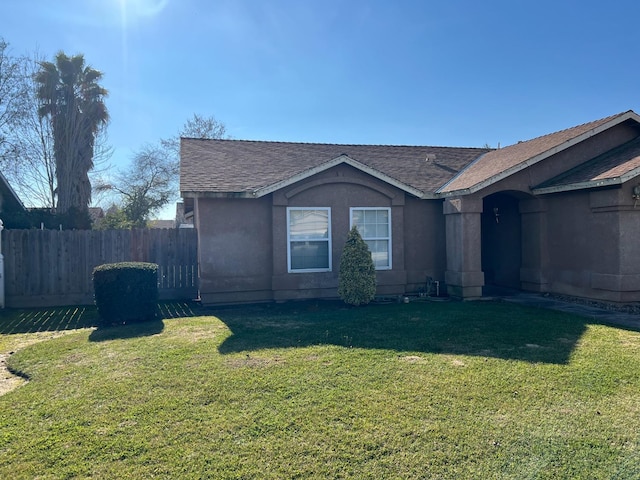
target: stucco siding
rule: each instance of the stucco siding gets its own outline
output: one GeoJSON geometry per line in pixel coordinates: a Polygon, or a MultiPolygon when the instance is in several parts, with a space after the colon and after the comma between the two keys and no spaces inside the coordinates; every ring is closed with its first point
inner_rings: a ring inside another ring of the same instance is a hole
{"type": "MultiPolygon", "coordinates": [[[[591,235],[598,236],[594,231],[595,221],[589,209],[587,191],[575,194],[564,194],[555,196],[549,200],[548,225],[548,236],[549,268],[547,275],[549,282],[549,291],[553,292],[580,296],[585,290],[590,288],[590,275],[595,267],[591,242],[591,235]]],[[[603,245],[602,256],[610,258],[604,258],[601,263],[608,263],[614,261],[615,252],[603,245]]]]}
{"type": "Polygon", "coordinates": [[[640,301],[640,250],[635,240],[640,232],[640,212],[632,207],[630,194],[625,196],[626,189],[615,189],[584,191],[550,195],[548,219],[549,257],[548,267],[549,291],[559,293],[619,302],[640,301]]]}
{"type": "Polygon", "coordinates": [[[271,241],[271,203],[269,198],[255,199],[198,199],[199,266],[200,272],[200,296],[204,303],[271,300],[272,252],[270,247],[271,241]]]}
{"type": "Polygon", "coordinates": [[[446,251],[445,220],[442,210],[442,200],[434,200],[426,201],[408,197],[404,208],[405,242],[405,269],[407,277],[407,292],[416,292],[425,287],[427,276],[444,284],[444,278],[446,267],[446,251]]]}
{"type": "Polygon", "coordinates": [[[341,253],[350,227],[350,207],[372,207],[389,208],[391,212],[391,261],[392,269],[377,271],[378,295],[405,293],[406,284],[404,236],[404,213],[405,193],[400,190],[370,176],[347,165],[340,165],[274,193],[273,224],[274,275],[272,284],[275,298],[279,300],[295,298],[337,298],[338,277],[341,253]],[[331,213],[331,272],[288,272],[287,264],[286,207],[316,207],[329,208],[331,213]]]}
{"type": "Polygon", "coordinates": [[[354,207],[389,209],[391,222],[391,268],[377,271],[377,295],[398,295],[423,289],[427,276],[443,281],[446,262],[444,224],[441,200],[420,200],[390,185],[347,165],[340,165],[259,199],[201,198],[196,202],[200,251],[201,300],[205,303],[225,303],[316,298],[336,298],[341,254],[350,226],[350,209],[354,207]],[[287,244],[287,208],[326,208],[330,210],[331,254],[330,271],[314,272],[301,272],[289,271],[287,244]]]}

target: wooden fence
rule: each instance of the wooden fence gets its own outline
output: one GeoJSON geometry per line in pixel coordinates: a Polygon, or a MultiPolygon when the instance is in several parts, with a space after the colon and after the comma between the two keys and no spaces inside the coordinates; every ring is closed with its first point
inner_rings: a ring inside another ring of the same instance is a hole
{"type": "Polygon", "coordinates": [[[106,263],[129,261],[153,262],[159,264],[159,297],[164,300],[192,299],[196,297],[198,289],[197,254],[197,234],[195,229],[136,229],[138,230],[82,231],[35,230],[3,230],[2,235],[2,252],[4,256],[6,306],[11,307],[42,307],[68,305],[87,305],[93,303],[92,272],[95,266],[106,263]]]}

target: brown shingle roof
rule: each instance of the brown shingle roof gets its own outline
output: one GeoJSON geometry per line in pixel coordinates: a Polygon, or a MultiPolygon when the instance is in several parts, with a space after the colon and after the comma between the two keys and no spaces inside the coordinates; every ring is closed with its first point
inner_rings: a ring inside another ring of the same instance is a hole
{"type": "Polygon", "coordinates": [[[433,193],[461,170],[490,149],[476,148],[366,145],[349,145],[228,140],[211,140],[183,138],[181,142],[181,162],[180,191],[187,195],[198,193],[232,193],[250,195],[255,192],[266,189],[292,178],[302,176],[343,155],[389,179],[428,195],[433,193]]]}
{"type": "MultiPolygon", "coordinates": [[[[472,193],[617,124],[630,120],[640,123],[640,118],[632,110],[499,149],[415,146],[347,145],[229,140],[181,139],[181,164],[180,189],[185,197],[201,194],[232,194],[251,197],[263,195],[343,161],[423,198],[431,198],[444,195],[472,193]]],[[[636,168],[636,158],[608,158],[607,162],[619,162],[609,168],[596,173],[585,168],[572,171],[576,179],[603,176],[612,177],[636,168]]],[[[567,175],[555,181],[574,181],[567,175]]],[[[599,167],[589,164],[594,168],[605,168],[601,158],[599,167]]],[[[620,155],[631,155],[628,150],[620,155]]]]}
{"type": "Polygon", "coordinates": [[[559,191],[568,189],[583,188],[626,181],[625,176],[636,176],[640,167],[640,137],[599,156],[554,178],[553,178],[534,188],[534,192],[559,191]]]}
{"type": "Polygon", "coordinates": [[[493,181],[503,178],[570,146],[584,137],[588,137],[611,124],[615,124],[623,121],[631,116],[638,118],[632,111],[629,111],[591,122],[526,141],[487,153],[467,168],[441,189],[437,193],[447,193],[474,188],[478,189],[493,181]]]}

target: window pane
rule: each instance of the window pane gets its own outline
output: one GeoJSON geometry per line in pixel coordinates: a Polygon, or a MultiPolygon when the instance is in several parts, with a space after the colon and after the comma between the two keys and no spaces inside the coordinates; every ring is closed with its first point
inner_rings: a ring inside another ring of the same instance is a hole
{"type": "Polygon", "coordinates": [[[290,239],[295,240],[317,239],[322,238],[328,238],[328,211],[324,210],[290,210],[290,239]]]}
{"type": "Polygon", "coordinates": [[[375,225],[368,225],[366,224],[358,228],[360,233],[363,238],[368,238],[377,236],[376,235],[376,229],[375,225]]]}
{"type": "Polygon", "coordinates": [[[372,258],[377,269],[385,269],[391,267],[390,248],[391,231],[390,224],[390,212],[388,208],[382,209],[352,209],[352,224],[357,226],[362,237],[367,244],[372,254],[372,258]]]}
{"type": "Polygon", "coordinates": [[[388,240],[370,240],[366,242],[371,252],[373,261],[375,267],[388,267],[389,265],[388,240]]]}
{"type": "Polygon", "coordinates": [[[378,237],[387,237],[389,236],[388,229],[388,224],[380,224],[376,226],[376,232],[375,236],[378,237]]]}
{"type": "Polygon", "coordinates": [[[329,260],[328,241],[293,241],[290,246],[291,262],[291,270],[302,269],[329,269],[329,260]]]}
{"type": "Polygon", "coordinates": [[[376,211],[374,210],[364,210],[364,222],[367,224],[375,223],[376,219],[376,211]]]}

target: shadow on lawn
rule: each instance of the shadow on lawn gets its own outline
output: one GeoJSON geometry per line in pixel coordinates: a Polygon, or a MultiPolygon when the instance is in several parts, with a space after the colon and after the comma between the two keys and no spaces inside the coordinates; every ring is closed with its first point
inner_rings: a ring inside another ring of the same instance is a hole
{"type": "Polygon", "coordinates": [[[142,337],[155,335],[161,333],[164,329],[164,322],[160,319],[115,326],[105,327],[99,327],[91,332],[89,339],[90,342],[99,342],[120,339],[125,339],[142,337]]]}
{"type": "Polygon", "coordinates": [[[0,314],[0,334],[10,335],[11,334],[32,333],[50,331],[57,331],[77,329],[95,327],[98,322],[98,315],[95,307],[87,306],[75,306],[71,307],[60,307],[44,309],[9,309],[3,310],[0,314]]]}
{"type": "MultiPolygon", "coordinates": [[[[72,307],[60,307],[44,309],[8,309],[0,311],[0,334],[6,335],[24,333],[31,333],[49,331],[57,331],[96,327],[100,321],[95,306],[74,306],[72,307]]],[[[158,305],[159,317],[159,323],[166,319],[189,317],[198,315],[199,307],[191,302],[167,302],[158,305]]]]}
{"type": "Polygon", "coordinates": [[[148,321],[117,326],[105,327],[99,327],[92,332],[89,337],[89,341],[94,342],[98,342],[117,339],[124,339],[155,335],[161,333],[164,329],[164,320],[197,316],[200,307],[190,302],[171,302],[167,303],[158,304],[158,317],[152,320],[148,321]]]}
{"type": "Polygon", "coordinates": [[[349,308],[338,302],[301,302],[288,304],[222,309],[212,313],[224,322],[232,332],[219,348],[222,354],[271,348],[301,347],[320,344],[359,348],[388,349],[405,352],[440,353],[470,355],[535,362],[563,364],[568,362],[571,354],[589,322],[584,318],[547,310],[497,302],[467,302],[394,304],[349,308]]]}

